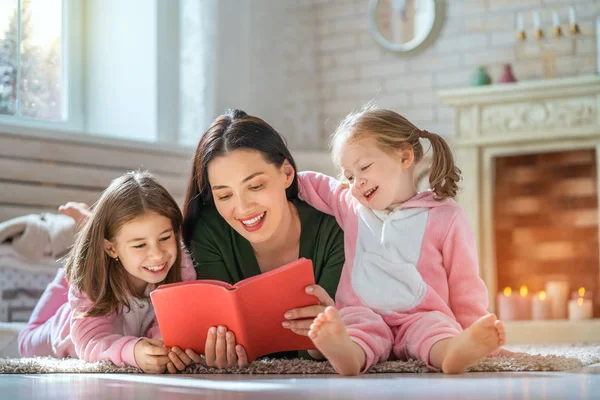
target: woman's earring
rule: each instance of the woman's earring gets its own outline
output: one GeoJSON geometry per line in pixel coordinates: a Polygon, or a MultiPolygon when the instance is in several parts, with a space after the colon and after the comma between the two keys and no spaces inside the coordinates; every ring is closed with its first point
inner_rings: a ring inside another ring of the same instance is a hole
{"type": "Polygon", "coordinates": [[[117,257],[115,257],[115,261],[118,263],[119,262],[119,258],[117,257]]]}

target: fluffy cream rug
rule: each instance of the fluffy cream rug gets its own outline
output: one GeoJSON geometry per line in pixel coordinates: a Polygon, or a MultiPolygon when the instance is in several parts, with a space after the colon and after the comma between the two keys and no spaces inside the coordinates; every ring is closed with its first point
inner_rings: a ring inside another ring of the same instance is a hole
{"type": "MultiPolygon", "coordinates": [[[[577,345],[546,345],[516,346],[508,347],[509,350],[527,352],[513,357],[501,357],[487,358],[482,360],[470,368],[468,372],[513,371],[564,371],[582,367],[600,362],[600,344],[588,345],[581,344],[577,345]]],[[[68,373],[140,373],[140,369],[129,367],[119,367],[107,362],[88,363],[75,359],[56,359],[48,357],[38,358],[0,358],[0,373],[5,374],[68,373]]],[[[329,363],[297,359],[290,360],[262,359],[254,362],[247,367],[241,368],[217,369],[198,364],[190,366],[182,373],[195,374],[329,374],[334,372],[329,363]]],[[[422,363],[418,361],[388,361],[374,366],[367,372],[372,373],[418,373],[433,372],[422,363]]]]}

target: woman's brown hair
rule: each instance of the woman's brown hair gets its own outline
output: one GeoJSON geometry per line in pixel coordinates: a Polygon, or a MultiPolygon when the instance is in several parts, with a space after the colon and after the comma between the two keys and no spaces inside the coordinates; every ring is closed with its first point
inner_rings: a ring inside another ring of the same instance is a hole
{"type": "Polygon", "coordinates": [[[368,105],[362,110],[346,117],[338,127],[332,137],[332,150],[335,162],[339,165],[339,159],[341,147],[344,143],[355,143],[361,140],[370,138],[374,140],[381,150],[391,155],[396,155],[398,150],[412,149],[414,153],[415,164],[422,160],[424,153],[420,138],[428,139],[431,144],[433,152],[433,161],[430,169],[429,178],[430,186],[438,200],[455,197],[458,190],[458,184],[461,172],[454,163],[454,158],[450,147],[440,135],[421,130],[401,115],[391,110],[381,109],[368,105]]]}
{"type": "MultiPolygon", "coordinates": [[[[223,114],[217,117],[202,137],[196,149],[184,207],[183,239],[185,246],[189,248],[194,231],[203,205],[214,205],[214,201],[208,178],[208,165],[214,159],[236,150],[247,150],[259,152],[267,163],[280,167],[286,159],[297,172],[296,165],[283,137],[272,127],[262,119],[246,114],[243,110],[229,109],[223,114]]],[[[295,173],[292,184],[286,189],[286,197],[290,199],[298,197],[298,181],[295,173]]]]}
{"type": "Polygon", "coordinates": [[[170,219],[177,245],[177,255],[175,263],[170,269],[166,277],[159,285],[181,281],[181,237],[182,217],[181,210],[171,195],[150,173],[137,171],[127,173],[111,182],[94,205],[92,214],[77,235],[74,246],[67,258],[65,272],[68,282],[89,298],[93,304],[84,316],[95,317],[104,316],[119,312],[121,306],[129,308],[129,296],[138,296],[129,280],[127,272],[120,262],[112,258],[104,251],[104,240],[113,241],[117,233],[123,225],[149,212],[153,212],[170,219]]]}

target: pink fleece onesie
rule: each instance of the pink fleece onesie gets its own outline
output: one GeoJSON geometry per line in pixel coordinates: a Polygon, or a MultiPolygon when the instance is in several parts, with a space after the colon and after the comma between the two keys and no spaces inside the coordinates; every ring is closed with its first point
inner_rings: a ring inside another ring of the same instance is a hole
{"type": "Polygon", "coordinates": [[[365,370],[375,363],[387,360],[391,352],[400,359],[416,358],[430,365],[429,354],[433,345],[440,340],[456,336],[475,321],[488,313],[488,298],[486,286],[479,275],[476,246],[464,211],[451,199],[436,201],[432,191],[422,192],[389,212],[374,210],[362,206],[351,194],[350,190],[334,178],[314,172],[299,173],[300,198],[321,211],[333,215],[344,231],[346,260],[336,294],[336,306],[352,340],[359,344],[366,354],[365,370]]]}
{"type": "MultiPolygon", "coordinates": [[[[88,310],[93,305],[90,299],[83,293],[68,285],[62,267],[53,282],[49,284],[36,306],[25,329],[18,335],[19,353],[24,357],[40,356],[67,357],[79,358],[89,362],[108,360],[118,366],[137,366],[134,354],[135,344],[143,337],[162,339],[150,299],[129,298],[131,309],[122,308],[119,313],[101,317],[81,317],[80,314],[88,310]]],[[[184,281],[195,280],[196,276],[190,256],[184,251],[182,259],[182,277],[184,281]]],[[[148,285],[146,295],[153,289],[153,285],[148,285]]]]}

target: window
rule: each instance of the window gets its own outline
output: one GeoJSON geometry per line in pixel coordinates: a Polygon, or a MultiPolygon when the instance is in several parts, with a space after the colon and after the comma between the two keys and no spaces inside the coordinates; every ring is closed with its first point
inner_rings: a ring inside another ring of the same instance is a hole
{"type": "Polygon", "coordinates": [[[73,62],[73,48],[74,40],[67,40],[67,33],[77,38],[77,32],[73,31],[74,24],[70,24],[73,18],[72,10],[65,10],[65,4],[78,3],[61,0],[0,0],[0,123],[23,125],[64,127],[78,117],[68,105],[73,102],[73,82],[80,73],[71,76],[66,72],[80,70],[73,62]]]}
{"type": "Polygon", "coordinates": [[[0,114],[20,117],[55,120],[63,119],[61,71],[62,67],[61,56],[62,0],[0,0],[0,38],[0,114]]]}

